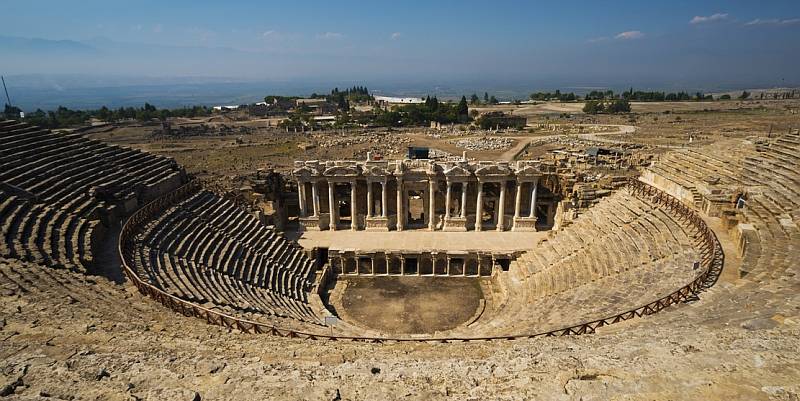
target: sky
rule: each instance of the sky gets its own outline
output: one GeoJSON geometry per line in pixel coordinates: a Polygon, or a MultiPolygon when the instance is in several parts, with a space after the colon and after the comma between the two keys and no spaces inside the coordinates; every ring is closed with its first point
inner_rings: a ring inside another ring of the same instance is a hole
{"type": "Polygon", "coordinates": [[[629,83],[656,88],[784,86],[800,83],[800,1],[488,1],[452,0],[391,2],[385,1],[170,1],[1,1],[0,6],[0,74],[14,76],[36,74],[86,74],[92,76],[135,76],[158,82],[167,79],[210,77],[243,80],[336,82],[340,81],[397,82],[429,82],[468,86],[473,83],[498,82],[546,88],[564,84],[579,87],[623,86],[629,83]]]}

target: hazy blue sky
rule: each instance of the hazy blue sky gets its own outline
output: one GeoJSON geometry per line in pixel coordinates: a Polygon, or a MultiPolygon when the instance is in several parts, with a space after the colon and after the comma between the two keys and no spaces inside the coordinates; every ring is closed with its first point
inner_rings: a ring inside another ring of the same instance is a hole
{"type": "Polygon", "coordinates": [[[712,85],[800,84],[800,1],[458,1],[245,1],[43,1],[0,1],[0,74],[76,73],[133,75],[157,77],[206,76],[272,80],[373,80],[466,82],[471,80],[537,82],[552,80],[590,85],[648,82],[663,86],[695,85],[708,80],[712,85]]]}

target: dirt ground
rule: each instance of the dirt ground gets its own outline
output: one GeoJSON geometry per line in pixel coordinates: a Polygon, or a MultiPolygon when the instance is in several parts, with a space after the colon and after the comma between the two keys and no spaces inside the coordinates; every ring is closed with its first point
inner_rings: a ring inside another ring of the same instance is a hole
{"type": "MultiPolygon", "coordinates": [[[[586,115],[581,112],[582,103],[547,102],[534,105],[504,105],[472,108],[479,111],[499,110],[528,117],[528,127],[523,130],[492,132],[461,126],[450,126],[437,130],[428,128],[327,130],[310,132],[289,132],[275,127],[277,121],[258,119],[235,119],[223,116],[199,119],[183,119],[172,121],[173,127],[207,125],[213,128],[230,127],[236,134],[177,137],[154,137],[153,132],[160,128],[160,124],[126,124],[87,131],[90,138],[141,149],[173,157],[190,172],[202,178],[226,179],[262,168],[272,168],[287,173],[295,160],[350,160],[366,158],[367,152],[391,159],[403,157],[408,146],[425,146],[457,157],[466,151],[467,157],[476,160],[513,160],[517,151],[536,138],[557,135],[575,135],[581,125],[628,125],[636,127],[633,134],[610,135],[605,138],[653,146],[699,146],[725,137],[741,137],[781,132],[800,125],[800,100],[769,100],[761,101],[674,102],[633,103],[633,113],[621,115],[586,115]],[[508,138],[510,146],[503,149],[470,150],[457,146],[456,141],[466,139],[480,141],[483,138],[508,138]],[[238,129],[245,129],[247,133],[238,133],[238,129]]],[[[541,149],[528,149],[528,154],[543,154],[550,145],[544,144],[541,149]]]]}
{"type": "Polygon", "coordinates": [[[478,278],[438,277],[387,277],[365,278],[339,278],[347,283],[342,296],[342,307],[346,309],[347,315],[354,319],[355,323],[373,329],[392,334],[422,334],[454,328],[466,322],[475,315],[483,296],[478,278]]]}

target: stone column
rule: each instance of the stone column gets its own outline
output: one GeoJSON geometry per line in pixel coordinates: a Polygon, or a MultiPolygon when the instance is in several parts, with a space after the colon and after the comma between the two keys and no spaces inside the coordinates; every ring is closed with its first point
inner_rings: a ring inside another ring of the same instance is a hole
{"type": "Polygon", "coordinates": [[[317,182],[313,181],[311,182],[312,186],[312,198],[313,214],[314,218],[319,216],[319,211],[320,207],[319,202],[319,196],[317,186],[317,182]]]}
{"type": "Polygon", "coordinates": [[[520,217],[521,210],[521,195],[522,183],[518,181],[516,186],[515,201],[515,207],[514,218],[515,220],[520,217]]]}
{"type": "Polygon", "coordinates": [[[329,223],[329,229],[333,231],[337,229],[338,218],[335,207],[335,183],[331,181],[328,181],[329,191],[329,216],[330,214],[329,223]]]}
{"type": "Polygon", "coordinates": [[[350,184],[351,188],[351,230],[355,231],[358,227],[357,200],[357,183],[354,179],[350,184]]]}
{"type": "Polygon", "coordinates": [[[306,217],[305,193],[305,183],[301,181],[298,181],[298,201],[299,211],[300,217],[306,217]]]}
{"type": "Polygon", "coordinates": [[[446,196],[445,205],[446,209],[445,214],[445,222],[450,219],[451,196],[451,183],[448,179],[447,184],[446,196]]]}
{"type": "Polygon", "coordinates": [[[449,276],[451,275],[451,259],[449,254],[447,254],[445,255],[446,263],[446,275],[449,276]]]}
{"type": "Polygon", "coordinates": [[[367,217],[372,217],[373,215],[373,193],[372,182],[368,180],[367,183],[368,190],[367,193],[367,217]]]}
{"type": "Polygon", "coordinates": [[[537,196],[538,182],[533,182],[532,186],[533,184],[531,195],[531,208],[530,212],[529,217],[534,218],[536,217],[535,211],[536,209],[536,200],[537,196]]]}
{"type": "Polygon", "coordinates": [[[483,204],[482,206],[483,200],[483,183],[479,181],[478,184],[478,190],[476,208],[475,231],[482,231],[482,218],[483,204]]]}
{"type": "Polygon", "coordinates": [[[405,218],[404,213],[404,198],[402,181],[399,177],[397,180],[397,231],[402,231],[404,223],[405,218]]]}
{"type": "Polygon", "coordinates": [[[385,178],[384,180],[381,184],[381,217],[385,218],[387,215],[386,211],[387,205],[387,196],[386,189],[387,183],[385,178]]]}
{"type": "Polygon", "coordinates": [[[376,254],[373,254],[371,257],[370,262],[371,260],[371,275],[374,276],[375,276],[375,258],[376,254]]]}
{"type": "Polygon", "coordinates": [[[429,178],[429,230],[432,231],[435,229],[435,186],[436,182],[434,178],[429,178]]]}
{"type": "Polygon", "coordinates": [[[399,274],[404,275],[405,273],[405,257],[401,254],[400,256],[399,254],[400,262],[400,269],[401,273],[399,274]]]}
{"type": "Polygon", "coordinates": [[[468,184],[466,181],[462,183],[461,205],[460,203],[460,206],[461,210],[460,211],[460,217],[462,218],[466,218],[466,208],[467,196],[468,184]]]}
{"type": "Polygon", "coordinates": [[[501,181],[500,184],[501,188],[500,189],[500,194],[499,205],[497,213],[497,228],[496,226],[497,231],[504,231],[504,223],[505,207],[506,187],[507,181],[501,181]]]}

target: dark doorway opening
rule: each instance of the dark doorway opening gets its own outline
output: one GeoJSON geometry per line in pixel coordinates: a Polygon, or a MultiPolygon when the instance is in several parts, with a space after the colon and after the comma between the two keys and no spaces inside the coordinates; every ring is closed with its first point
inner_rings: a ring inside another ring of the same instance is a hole
{"type": "Polygon", "coordinates": [[[405,274],[409,274],[416,275],[418,272],[418,259],[414,257],[410,257],[412,258],[406,258],[405,261],[405,274]]]}
{"type": "Polygon", "coordinates": [[[319,248],[317,249],[316,270],[319,270],[318,271],[322,269],[327,261],[328,261],[328,248],[319,248]]]}
{"type": "Polygon", "coordinates": [[[424,192],[422,191],[415,191],[413,190],[408,192],[408,218],[407,225],[411,228],[423,228],[425,225],[425,221],[424,192]]]}

